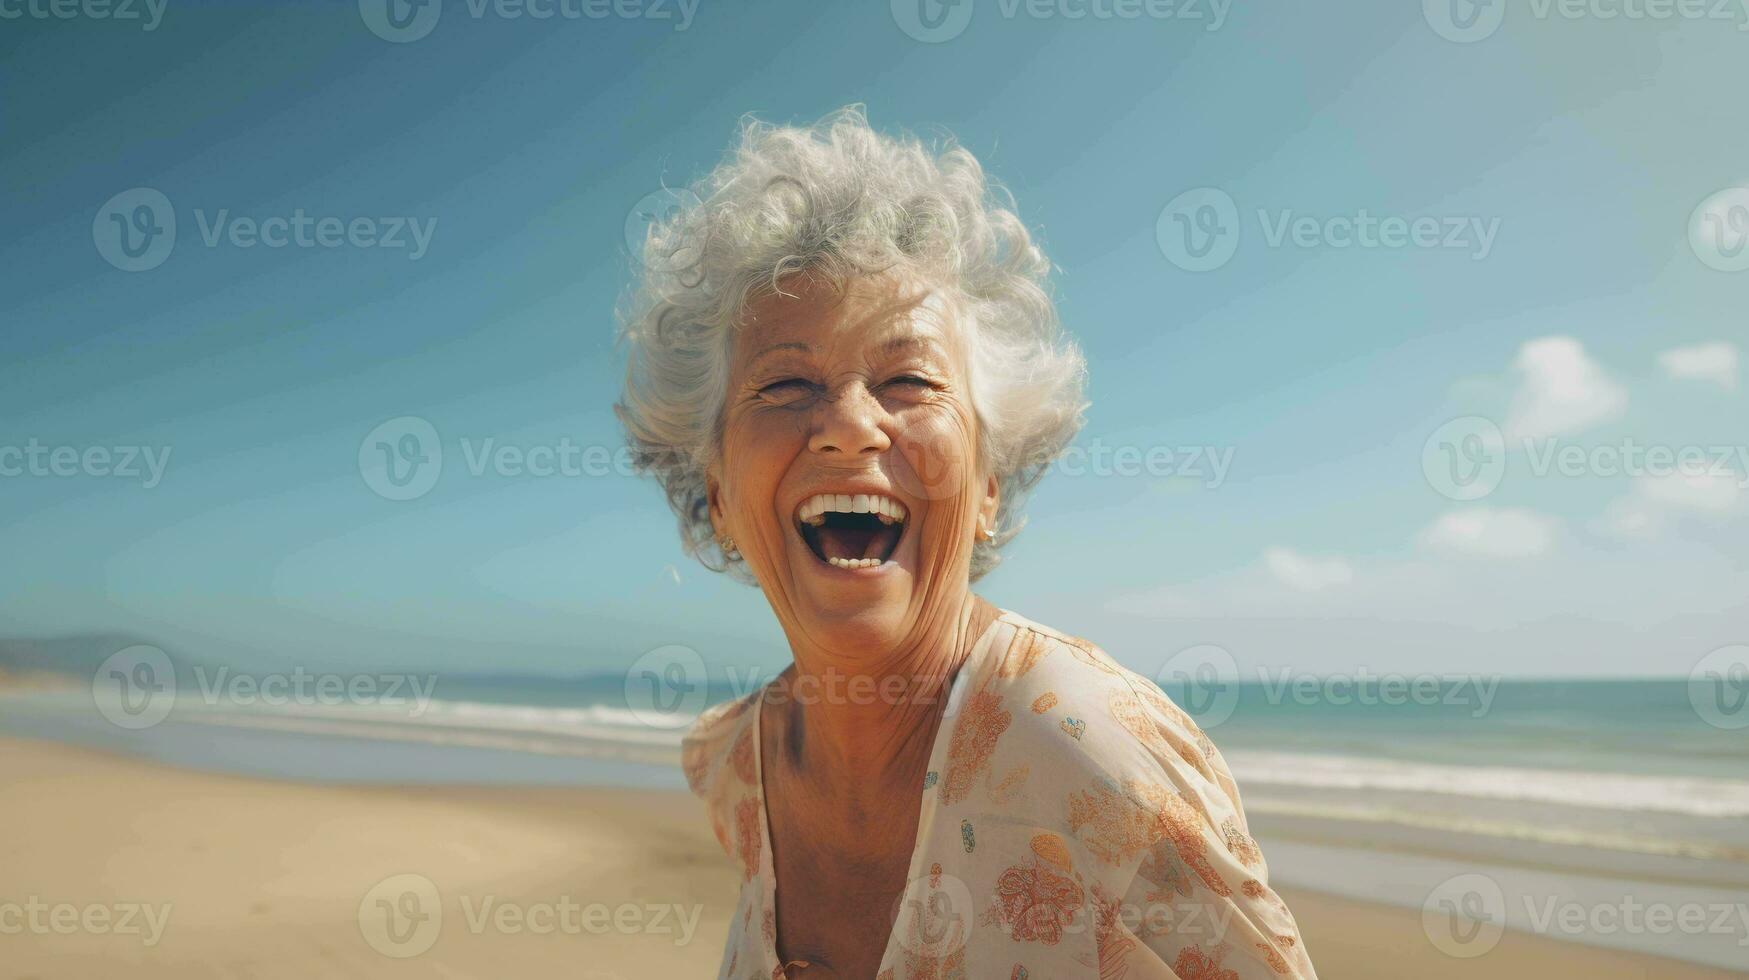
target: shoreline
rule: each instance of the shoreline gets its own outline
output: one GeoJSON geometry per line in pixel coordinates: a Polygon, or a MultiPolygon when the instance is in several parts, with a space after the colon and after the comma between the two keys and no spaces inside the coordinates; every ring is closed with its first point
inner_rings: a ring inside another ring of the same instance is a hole
{"type": "MultiPolygon", "coordinates": [[[[739,879],[712,836],[699,803],[683,790],[294,783],[184,769],[60,743],[0,737],[0,866],[8,869],[0,902],[41,901],[113,909],[130,903],[168,910],[159,942],[87,929],[0,936],[0,978],[83,976],[126,969],[149,980],[216,968],[262,978],[344,972],[391,976],[577,975],[577,954],[586,953],[585,980],[715,975],[739,879]],[[425,940],[407,919],[399,943],[376,911],[414,900],[428,883],[441,921],[428,950],[399,957],[425,940]],[[583,922],[621,920],[603,931],[535,931],[569,902],[583,922]]],[[[1508,929],[1494,949],[1473,961],[1441,954],[1426,938],[1419,910],[1305,888],[1283,863],[1277,875],[1322,975],[1334,978],[1473,976],[1478,966],[1505,980],[1548,976],[1710,978],[1743,976],[1690,962],[1601,948],[1508,929]]]]}

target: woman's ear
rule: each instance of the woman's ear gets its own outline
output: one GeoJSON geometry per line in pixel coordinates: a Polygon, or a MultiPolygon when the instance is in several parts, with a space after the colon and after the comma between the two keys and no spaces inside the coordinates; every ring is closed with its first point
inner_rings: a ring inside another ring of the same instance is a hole
{"type": "Polygon", "coordinates": [[[997,516],[1000,506],[1000,483],[996,475],[988,475],[986,485],[985,492],[979,506],[979,515],[982,528],[999,531],[996,524],[997,516]]]}
{"type": "Polygon", "coordinates": [[[708,516],[713,529],[713,535],[719,542],[724,538],[726,521],[722,491],[717,467],[714,463],[707,467],[705,477],[705,491],[708,516]]]}

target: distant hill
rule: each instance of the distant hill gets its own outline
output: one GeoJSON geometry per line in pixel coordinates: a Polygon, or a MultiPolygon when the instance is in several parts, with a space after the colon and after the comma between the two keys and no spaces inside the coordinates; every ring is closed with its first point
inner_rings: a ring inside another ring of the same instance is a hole
{"type": "MultiPolygon", "coordinates": [[[[0,671],[14,675],[48,674],[60,675],[80,683],[87,683],[100,665],[117,651],[139,644],[149,644],[163,648],[148,639],[135,635],[118,633],[97,633],[44,638],[0,638],[0,671]]],[[[164,651],[179,668],[187,662],[171,651],[164,651]]]]}

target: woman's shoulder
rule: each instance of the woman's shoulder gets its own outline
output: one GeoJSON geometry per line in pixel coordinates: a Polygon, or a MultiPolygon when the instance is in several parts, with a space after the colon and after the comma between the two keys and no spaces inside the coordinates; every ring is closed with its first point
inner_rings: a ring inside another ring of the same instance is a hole
{"type": "Polygon", "coordinates": [[[722,793],[727,779],[750,787],[756,779],[753,739],[755,735],[756,707],[764,689],[760,688],[745,694],[713,705],[701,713],[683,738],[681,745],[681,763],[688,785],[692,792],[708,801],[722,793]]]}
{"type": "Polygon", "coordinates": [[[1042,624],[1010,611],[1004,611],[999,620],[1008,629],[993,638],[996,648],[990,651],[985,684],[1005,687],[1012,696],[1034,691],[1041,696],[1054,695],[1057,703],[1084,702],[1147,692],[1146,696],[1160,700],[1163,709],[1183,715],[1150,680],[1121,665],[1099,645],[1087,639],[1042,624]]]}
{"type": "Polygon", "coordinates": [[[1231,777],[1217,749],[1193,718],[1171,701],[1155,682],[1119,663],[1098,644],[1006,611],[1000,621],[1008,626],[1005,636],[998,636],[981,689],[1000,698],[1010,712],[1018,735],[1062,762],[1093,774],[1120,779],[1139,770],[1157,773],[1162,767],[1177,775],[1173,782],[1188,781],[1236,796],[1231,777]]]}

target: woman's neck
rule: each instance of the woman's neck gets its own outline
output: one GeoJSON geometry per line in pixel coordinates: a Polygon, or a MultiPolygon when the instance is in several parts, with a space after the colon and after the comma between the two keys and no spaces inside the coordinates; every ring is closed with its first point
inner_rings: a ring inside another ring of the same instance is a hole
{"type": "Polygon", "coordinates": [[[785,671],[770,694],[782,716],[780,748],[791,771],[824,795],[853,797],[887,790],[886,778],[908,780],[926,766],[953,679],[1000,610],[969,591],[958,606],[917,631],[916,637],[874,661],[854,651],[797,649],[795,666],[785,671]]]}

